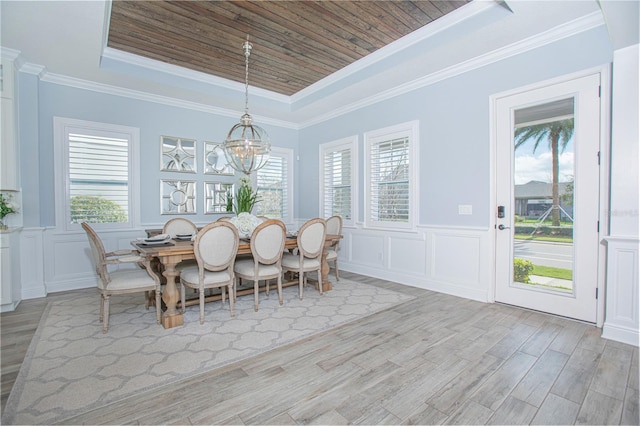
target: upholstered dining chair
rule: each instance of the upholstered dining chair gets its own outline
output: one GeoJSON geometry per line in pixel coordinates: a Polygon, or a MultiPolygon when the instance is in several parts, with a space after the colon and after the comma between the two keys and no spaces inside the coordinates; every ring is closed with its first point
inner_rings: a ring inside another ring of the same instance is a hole
{"type": "Polygon", "coordinates": [[[269,295],[269,280],[277,278],[277,288],[280,306],[283,304],[282,289],[282,268],[281,264],[286,237],[286,227],[282,221],[275,219],[271,219],[263,222],[254,229],[250,238],[250,243],[252,258],[236,261],[234,269],[237,279],[254,280],[254,310],[258,312],[259,296],[259,280],[266,280],[266,294],[269,295]]]}
{"type": "MultiPolygon", "coordinates": [[[[339,244],[339,240],[335,240],[327,249],[326,262],[333,263],[336,280],[339,281],[339,273],[337,255],[338,248],[339,244]]],[[[326,233],[329,235],[342,235],[342,219],[340,215],[335,215],[326,219],[326,223],[327,227],[326,233]]]]}
{"type": "MultiPolygon", "coordinates": [[[[192,222],[186,218],[176,217],[167,221],[164,226],[162,232],[164,234],[168,234],[174,239],[180,235],[193,235],[197,234],[198,230],[197,226],[192,222]]],[[[186,267],[197,265],[196,264],[195,259],[185,260],[176,265],[176,269],[179,273],[186,267]]],[[[184,313],[184,305],[182,305],[182,310],[184,313]]]]}
{"type": "Polygon", "coordinates": [[[197,265],[184,268],[180,274],[181,292],[181,301],[183,308],[185,304],[185,287],[199,290],[200,324],[204,324],[204,297],[205,289],[212,288],[220,288],[222,295],[222,303],[225,304],[225,288],[229,290],[230,315],[235,316],[234,307],[234,288],[235,282],[234,265],[239,242],[238,232],[233,224],[223,221],[216,221],[205,226],[197,233],[194,243],[194,252],[197,265]]]}
{"type": "MultiPolygon", "coordinates": [[[[100,320],[103,325],[103,333],[108,332],[110,295],[155,291],[156,318],[157,322],[161,323],[161,301],[160,278],[151,272],[149,259],[140,256],[136,251],[126,249],[109,252],[105,251],[103,243],[92,227],[87,223],[83,221],[82,226],[88,236],[93,260],[98,277],[97,286],[101,298],[100,309],[100,320]],[[110,272],[107,265],[118,265],[128,263],[134,264],[145,269],[124,269],[110,272]]],[[[149,301],[146,296],[145,308],[149,309],[149,301]]]]}
{"type": "Polygon", "coordinates": [[[185,218],[177,217],[171,219],[165,223],[162,232],[164,234],[169,234],[171,238],[175,238],[179,235],[195,235],[198,231],[197,226],[192,222],[185,218]]]}
{"type": "Polygon", "coordinates": [[[322,260],[322,255],[324,247],[326,232],[326,223],[324,219],[319,218],[309,220],[302,225],[298,231],[297,236],[297,244],[298,254],[287,253],[283,253],[282,264],[283,271],[298,272],[299,288],[299,297],[302,301],[303,295],[303,288],[307,281],[308,272],[317,271],[320,295],[323,293],[321,274],[322,260]]]}

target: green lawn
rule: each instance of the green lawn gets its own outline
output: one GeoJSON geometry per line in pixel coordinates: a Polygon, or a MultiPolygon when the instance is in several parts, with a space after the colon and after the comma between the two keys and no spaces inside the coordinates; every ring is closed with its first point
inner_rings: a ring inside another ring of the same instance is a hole
{"type": "Polygon", "coordinates": [[[568,280],[572,280],[572,270],[544,266],[536,265],[534,263],[534,268],[530,275],[535,275],[568,280]]]}

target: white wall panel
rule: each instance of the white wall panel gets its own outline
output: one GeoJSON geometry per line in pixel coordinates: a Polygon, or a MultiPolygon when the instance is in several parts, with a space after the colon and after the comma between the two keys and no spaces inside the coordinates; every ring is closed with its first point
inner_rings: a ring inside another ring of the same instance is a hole
{"type": "Polygon", "coordinates": [[[429,278],[441,281],[446,281],[454,283],[471,284],[475,283],[479,281],[480,238],[476,235],[462,234],[452,234],[438,231],[432,234],[431,243],[431,256],[429,278]]]}
{"type": "Polygon", "coordinates": [[[45,297],[47,293],[44,281],[44,261],[43,238],[44,228],[25,228],[21,231],[20,238],[20,246],[21,254],[20,258],[21,276],[21,293],[22,299],[29,299],[45,297]]]}
{"type": "Polygon", "coordinates": [[[603,337],[639,346],[640,337],[639,290],[640,286],[639,275],[639,240],[631,238],[616,238],[608,237],[607,242],[607,254],[608,260],[606,302],[606,315],[602,333],[603,337]]]}
{"type": "Polygon", "coordinates": [[[481,228],[470,228],[420,227],[416,233],[396,232],[387,231],[379,233],[357,227],[342,229],[346,240],[352,242],[349,259],[341,260],[340,269],[408,285],[481,301],[488,302],[490,276],[490,260],[487,235],[489,230],[481,228]]]}
{"type": "Polygon", "coordinates": [[[392,271],[397,271],[409,274],[414,274],[423,277],[426,273],[426,245],[424,239],[411,239],[401,236],[393,236],[389,238],[388,250],[389,268],[392,271]]]}
{"type": "MultiPolygon", "coordinates": [[[[370,235],[359,233],[350,233],[349,237],[351,241],[350,263],[364,265],[374,266],[379,268],[382,267],[384,248],[384,239],[382,235],[370,235]]],[[[343,228],[343,234],[345,234],[345,230],[343,228]]]]}

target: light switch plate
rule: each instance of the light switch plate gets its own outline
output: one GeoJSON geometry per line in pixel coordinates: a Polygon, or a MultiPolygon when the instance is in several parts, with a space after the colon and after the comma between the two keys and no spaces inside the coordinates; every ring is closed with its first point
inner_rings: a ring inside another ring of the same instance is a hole
{"type": "Polygon", "coordinates": [[[472,205],[459,205],[458,208],[458,214],[461,215],[472,215],[472,205]]]}

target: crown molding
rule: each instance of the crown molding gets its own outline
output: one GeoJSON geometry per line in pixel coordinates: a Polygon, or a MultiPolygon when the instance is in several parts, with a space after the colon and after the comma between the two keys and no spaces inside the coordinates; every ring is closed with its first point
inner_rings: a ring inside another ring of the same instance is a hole
{"type": "Polygon", "coordinates": [[[381,48],[317,82],[291,96],[291,102],[293,103],[301,101],[308,96],[310,96],[376,63],[386,59],[396,53],[400,51],[408,48],[466,20],[478,14],[494,8],[504,8],[498,1],[473,1],[415,31],[381,48]]]}
{"type": "MultiPolygon", "coordinates": [[[[147,70],[147,72],[156,73],[162,73],[170,76],[177,77],[209,85],[227,89],[241,93],[245,92],[245,84],[241,83],[197,71],[133,54],[105,46],[101,56],[101,60],[104,58],[147,70]]],[[[290,97],[272,91],[250,86],[251,93],[253,95],[287,104],[291,103],[290,97]]]]}
{"type": "MultiPolygon", "coordinates": [[[[41,76],[41,81],[95,92],[151,102],[163,105],[187,109],[229,117],[239,118],[242,113],[237,111],[194,102],[187,101],[174,98],[126,88],[90,81],[62,75],[46,72],[41,76]]],[[[253,115],[254,120],[284,128],[299,129],[296,124],[288,121],[280,120],[262,116],[253,115]]]]}
{"type": "Polygon", "coordinates": [[[299,128],[305,128],[354,111],[427,86],[438,82],[529,51],[601,26],[606,24],[600,12],[594,12],[575,20],[558,26],[544,32],[460,63],[456,64],[407,83],[379,93],[356,102],[334,109],[329,113],[318,116],[311,120],[306,121],[299,124],[299,128]]]}

